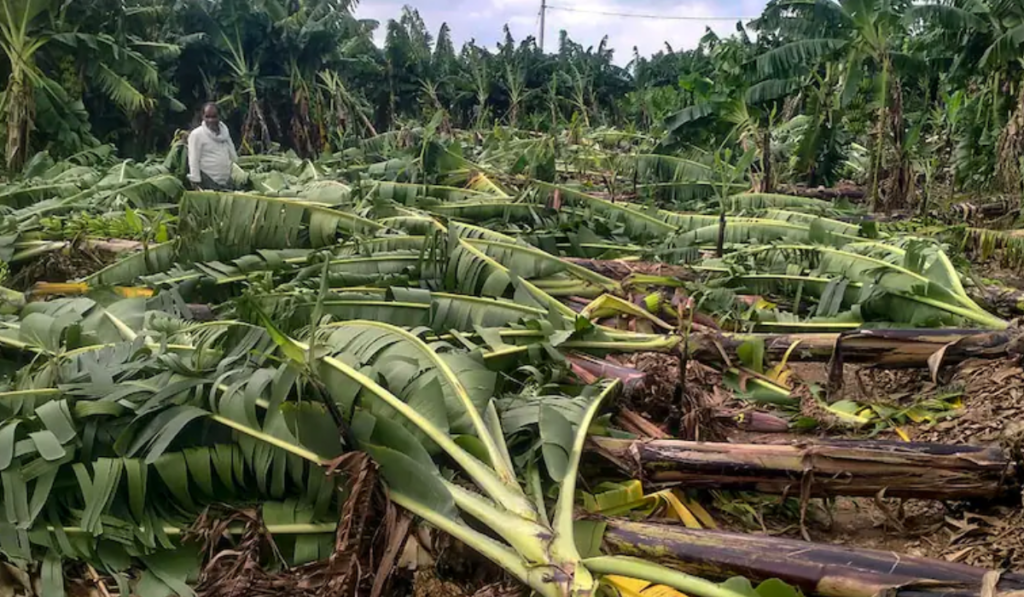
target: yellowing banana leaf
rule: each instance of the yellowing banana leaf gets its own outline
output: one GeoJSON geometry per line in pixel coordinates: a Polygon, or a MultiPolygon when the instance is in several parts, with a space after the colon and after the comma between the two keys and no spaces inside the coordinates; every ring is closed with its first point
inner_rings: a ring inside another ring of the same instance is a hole
{"type": "Polygon", "coordinates": [[[508,197],[509,193],[502,188],[499,184],[495,182],[483,172],[477,172],[466,182],[466,187],[471,190],[500,197],[508,197]]]}
{"type": "Polygon", "coordinates": [[[696,529],[703,528],[696,517],[683,503],[676,494],[676,490],[664,490],[654,495],[664,500],[667,505],[666,513],[666,517],[672,520],[678,520],[684,524],[687,528],[696,529]]]}
{"type": "Polygon", "coordinates": [[[696,518],[704,528],[713,529],[718,528],[716,522],[710,514],[700,503],[686,495],[681,489],[674,489],[674,494],[682,503],[696,518]]]}
{"type": "MultiPolygon", "coordinates": [[[[52,296],[75,296],[87,294],[92,290],[88,284],[82,282],[70,283],[39,282],[31,289],[31,297],[38,298],[52,296]]],[[[124,298],[148,298],[154,295],[153,289],[146,287],[128,287],[116,286],[111,289],[115,295],[124,298]]]]}
{"type": "Polygon", "coordinates": [[[766,375],[771,379],[780,385],[791,388],[788,382],[792,372],[787,366],[788,360],[793,352],[800,344],[799,338],[791,344],[784,355],[782,360],[773,366],[766,375]]]}
{"type": "Polygon", "coordinates": [[[597,319],[613,315],[628,315],[644,319],[665,330],[673,330],[673,327],[650,312],[614,295],[604,294],[593,301],[584,308],[580,314],[586,318],[597,319]]]}
{"type": "Polygon", "coordinates": [[[640,515],[646,517],[656,516],[681,522],[688,528],[716,528],[715,522],[706,510],[678,489],[668,489],[645,495],[641,482],[636,479],[621,483],[605,483],[597,487],[604,490],[593,495],[583,492],[584,507],[588,512],[610,516],[621,516],[627,514],[640,515]]]}
{"type": "Polygon", "coordinates": [[[835,417],[846,423],[861,426],[870,423],[873,417],[862,414],[865,408],[859,403],[849,400],[841,400],[830,404],[823,401],[819,401],[819,405],[835,417]]]}
{"type": "Polygon", "coordinates": [[[656,585],[647,581],[627,577],[612,575],[608,575],[603,578],[605,583],[616,591],[622,597],[687,597],[685,594],[665,585],[656,585]]]}

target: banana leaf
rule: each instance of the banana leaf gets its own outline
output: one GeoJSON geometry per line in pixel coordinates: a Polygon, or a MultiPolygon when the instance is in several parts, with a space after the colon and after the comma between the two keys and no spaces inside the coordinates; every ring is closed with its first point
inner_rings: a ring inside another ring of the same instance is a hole
{"type": "Polygon", "coordinates": [[[199,230],[212,229],[220,251],[228,253],[225,257],[237,256],[252,253],[259,249],[317,248],[337,244],[339,235],[370,234],[383,229],[382,225],[351,213],[335,210],[294,199],[265,197],[235,193],[188,192],[182,202],[180,217],[184,227],[199,230]]]}
{"type": "Polygon", "coordinates": [[[432,213],[442,216],[472,222],[483,222],[494,220],[505,222],[524,222],[542,226],[544,207],[527,203],[518,203],[494,201],[492,202],[480,202],[436,205],[426,208],[432,213]]]}
{"type": "Polygon", "coordinates": [[[386,200],[396,202],[409,207],[433,207],[440,204],[482,201],[492,196],[486,193],[463,188],[434,185],[425,185],[391,182],[378,182],[372,188],[370,195],[386,200]]]}
{"type": "Polygon", "coordinates": [[[861,236],[861,226],[857,224],[852,224],[838,220],[828,218],[811,213],[790,211],[783,209],[769,209],[758,215],[760,218],[784,221],[795,224],[808,225],[815,224],[829,232],[854,237],[861,236]]]}
{"type": "MultiPolygon", "coordinates": [[[[734,245],[762,244],[777,241],[784,241],[792,243],[808,243],[813,242],[841,247],[858,240],[858,237],[828,230],[823,222],[813,221],[807,225],[772,219],[744,219],[737,221],[727,217],[724,233],[724,242],[734,245]]],[[[719,235],[719,223],[698,228],[674,238],[672,243],[680,246],[697,245],[714,245],[719,235]]]]}
{"type": "MultiPolygon", "coordinates": [[[[509,323],[547,318],[547,311],[506,300],[454,294],[418,289],[397,287],[388,289],[349,289],[343,292],[333,292],[322,302],[322,312],[335,320],[363,320],[376,321],[409,328],[425,327],[440,333],[456,330],[471,333],[478,329],[502,327],[509,323]]],[[[260,296],[259,301],[267,311],[288,313],[293,319],[293,329],[308,324],[317,303],[315,297],[290,294],[260,296]]]]}
{"type": "Polygon", "coordinates": [[[770,209],[778,209],[789,210],[798,209],[806,213],[825,214],[830,214],[848,210],[837,209],[832,203],[818,199],[770,193],[742,193],[729,196],[729,212],[756,211],[770,209]]]}
{"type": "Polygon", "coordinates": [[[162,203],[164,204],[177,203],[185,189],[177,177],[168,174],[164,174],[138,180],[120,181],[116,184],[105,185],[102,180],[99,185],[101,192],[98,201],[106,201],[125,200],[138,208],[152,207],[162,203]]]}
{"type": "Polygon", "coordinates": [[[626,204],[615,203],[566,187],[535,181],[533,184],[534,202],[549,201],[557,195],[562,200],[588,209],[612,222],[620,222],[625,225],[626,229],[630,236],[638,239],[661,238],[675,231],[676,227],[626,204]]]}
{"type": "Polygon", "coordinates": [[[551,277],[556,274],[567,273],[574,277],[594,285],[606,291],[612,292],[620,290],[618,283],[582,267],[560,259],[545,252],[528,246],[480,239],[468,239],[467,242],[478,248],[516,274],[528,280],[551,277]]]}
{"type": "MultiPolygon", "coordinates": [[[[322,329],[316,345],[326,348],[333,354],[343,354],[364,370],[373,369],[373,375],[382,380],[393,394],[429,418],[444,432],[458,434],[475,433],[466,405],[468,401],[480,412],[485,410],[495,390],[496,374],[488,369],[482,360],[442,342],[427,344],[412,333],[377,322],[353,320],[330,325],[322,329]]],[[[368,412],[376,417],[397,418],[397,413],[384,402],[369,400],[359,400],[355,394],[336,392],[335,396],[344,410],[350,410],[357,399],[368,412]]],[[[330,387],[334,375],[329,368],[324,368],[324,382],[330,387]]],[[[409,427],[415,436],[421,433],[413,427],[409,427]]]]}
{"type": "MultiPolygon", "coordinates": [[[[783,244],[741,250],[726,257],[727,262],[738,264],[751,259],[759,271],[794,272],[799,275],[805,272],[812,277],[840,277],[863,285],[863,292],[870,295],[876,292],[883,292],[907,298],[992,328],[1000,329],[1008,325],[1004,321],[984,311],[968,296],[959,279],[959,275],[941,250],[931,249],[904,251],[890,247],[879,249],[886,255],[902,257],[902,263],[895,263],[867,252],[854,252],[846,249],[816,245],[783,244]]],[[[883,246],[878,243],[858,243],[862,246],[883,246]]]]}
{"type": "Polygon", "coordinates": [[[208,281],[213,284],[220,285],[247,280],[251,275],[296,270],[307,262],[312,251],[305,249],[286,249],[284,250],[261,250],[256,253],[225,262],[218,261],[200,262],[194,263],[191,268],[173,268],[168,271],[139,278],[142,283],[150,287],[170,287],[193,281],[208,281]]]}

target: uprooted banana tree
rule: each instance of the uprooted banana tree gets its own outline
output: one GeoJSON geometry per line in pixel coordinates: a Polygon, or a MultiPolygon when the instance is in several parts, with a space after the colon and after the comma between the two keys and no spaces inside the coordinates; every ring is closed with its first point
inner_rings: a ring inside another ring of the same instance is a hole
{"type": "Polygon", "coordinates": [[[383,323],[344,322],[329,330],[324,343],[312,347],[274,332],[285,353],[297,363],[307,363],[320,345],[328,350],[322,357],[312,357],[327,388],[333,388],[332,395],[343,407],[363,391],[399,414],[405,426],[380,415],[352,419],[357,441],[376,459],[389,486],[389,497],[401,506],[484,555],[541,595],[590,595],[596,592],[601,575],[612,574],[649,580],[698,595],[725,597],[737,594],[728,588],[645,562],[609,556],[582,558],[574,532],[574,509],[576,479],[587,434],[605,399],[616,390],[617,382],[585,388],[580,396],[586,408],[575,427],[556,410],[542,410],[542,424],[558,428],[545,437],[545,449],[560,451],[559,470],[547,469],[558,483],[558,501],[548,517],[536,467],[526,474],[533,486],[529,493],[519,482],[497,412],[485,395],[485,407],[481,410],[445,358],[409,332],[383,323]],[[432,360],[437,372],[430,386],[414,382],[417,409],[339,358],[333,346],[377,346],[378,354],[372,363],[389,378],[402,374],[391,373],[403,359],[432,360]],[[476,491],[446,479],[429,454],[428,446],[448,457],[475,486],[476,491]],[[443,424],[461,423],[469,432],[472,442],[459,442],[443,424]],[[503,540],[498,541],[460,520],[460,513],[477,521],[503,540]],[[452,421],[451,413],[443,412],[454,401],[460,420],[452,421]],[[378,349],[385,341],[391,346],[386,350],[378,349]],[[473,446],[479,457],[471,452],[466,443],[473,446]],[[356,384],[356,392],[344,390],[356,384]]]}
{"type": "Polygon", "coordinates": [[[567,417],[550,407],[541,407],[540,424],[548,473],[559,483],[559,499],[549,518],[535,465],[526,474],[532,489],[521,486],[492,396],[495,376],[484,353],[461,350],[440,340],[431,342],[398,326],[372,321],[344,321],[320,327],[309,343],[287,337],[267,320],[264,328],[232,321],[187,324],[168,313],[146,309],[151,299],[130,299],[103,307],[84,297],[33,304],[17,327],[8,329],[0,341],[6,347],[38,355],[19,375],[18,387],[2,394],[9,413],[0,433],[5,503],[9,518],[1,547],[8,556],[27,563],[42,554],[44,584],[51,590],[61,583],[60,559],[85,559],[127,585],[126,566],[134,555],[156,576],[146,578],[181,593],[178,574],[161,569],[189,513],[226,495],[258,495],[290,504],[280,516],[267,502],[262,509],[267,528],[298,536],[288,563],[300,563],[325,553],[323,524],[339,495],[326,471],[344,449],[366,449],[380,466],[393,501],[472,547],[542,595],[592,595],[604,573],[640,578],[710,597],[735,597],[732,589],[648,563],[620,557],[581,557],[574,533],[575,482],[587,433],[616,382],[581,388],[573,403],[582,408],[581,417],[567,417]],[[341,411],[357,445],[345,445],[323,402],[330,399],[341,411]],[[462,473],[454,479],[443,474],[433,458],[444,454],[462,473]],[[501,542],[462,521],[470,517],[502,538],[501,542]],[[273,338],[286,362],[270,367],[273,338]]]}
{"type": "Polygon", "coordinates": [[[1008,324],[975,303],[943,248],[924,239],[891,238],[848,206],[783,195],[743,193],[743,172],[735,173],[735,193],[716,197],[715,213],[685,212],[608,197],[572,180],[615,179],[614,188],[706,198],[708,165],[644,153],[616,157],[598,141],[570,155],[528,151],[544,163],[519,163],[533,140],[490,140],[482,147],[416,134],[387,133],[313,163],[275,155],[245,157],[236,178],[253,192],[186,192],[163,165],[116,163],[108,156],[89,156],[91,167],[46,162],[0,190],[6,209],[0,248],[16,271],[54,259],[124,223],[137,247],[69,280],[34,284],[25,294],[4,288],[0,340],[6,386],[0,396],[0,472],[6,521],[0,524],[0,552],[27,570],[39,569],[46,593],[58,594],[66,562],[83,561],[118,583],[121,594],[186,595],[198,569],[198,553],[179,537],[211,504],[259,505],[260,517],[280,548],[268,566],[296,566],[331,557],[350,479],[333,473],[344,454],[364,450],[377,462],[393,502],[473,548],[540,595],[590,595],[607,576],[640,579],[703,597],[750,596],[741,582],[714,583],[645,561],[599,554],[595,538],[574,521],[580,463],[588,435],[622,437],[601,414],[620,387],[613,375],[584,384],[565,357],[571,353],[684,352],[714,365],[746,391],[766,393],[771,401],[794,403],[790,388],[745,369],[788,356],[803,335],[810,356],[825,360],[843,338],[865,359],[885,358],[914,366],[984,353],[987,344],[965,332],[932,338],[922,331],[850,333],[862,327],[975,327],[999,336],[1008,324]],[[624,277],[593,264],[611,259],[639,265],[624,277]],[[750,364],[751,331],[775,332],[750,364]],[[894,355],[890,344],[913,341],[915,350],[894,355]],[[675,268],[668,273],[638,266],[657,262],[675,268]],[[722,328],[706,334],[693,328],[700,321],[722,328]],[[723,257],[708,257],[721,239],[723,257]]]}

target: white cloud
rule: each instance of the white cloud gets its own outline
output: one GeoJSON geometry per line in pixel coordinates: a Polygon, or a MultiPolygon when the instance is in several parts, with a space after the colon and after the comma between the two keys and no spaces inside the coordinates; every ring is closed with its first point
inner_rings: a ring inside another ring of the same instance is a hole
{"type": "MultiPolygon", "coordinates": [[[[605,34],[614,50],[616,62],[625,65],[632,57],[633,46],[646,56],[663,49],[666,41],[676,49],[695,48],[708,26],[720,35],[731,35],[735,30],[735,22],[726,20],[702,20],[698,17],[725,16],[751,16],[759,12],[765,0],[727,0],[721,3],[710,0],[651,0],[641,3],[634,0],[549,0],[549,5],[565,7],[587,12],[573,12],[549,8],[546,20],[546,50],[553,51],[556,47],[560,30],[566,30],[571,39],[585,46],[597,46],[605,34]],[[593,11],[600,12],[696,17],[698,20],[644,19],[597,14],[593,11]]],[[[409,0],[409,4],[417,8],[432,32],[436,32],[442,22],[448,22],[455,43],[460,44],[472,39],[483,45],[491,46],[501,38],[503,25],[507,23],[517,41],[529,35],[537,35],[540,0],[409,0]]],[[[358,17],[379,19],[383,24],[377,36],[378,43],[383,42],[384,26],[388,18],[397,18],[404,3],[400,0],[362,0],[356,12],[358,17]]]]}
{"type": "Polygon", "coordinates": [[[387,2],[376,1],[372,2],[361,2],[355,12],[355,16],[360,19],[369,19],[378,21],[380,25],[374,33],[374,41],[376,45],[383,46],[386,35],[387,23],[389,19],[396,19],[400,17],[402,7],[404,3],[399,1],[393,2],[387,2]]]}
{"type": "Polygon", "coordinates": [[[539,11],[540,3],[536,0],[491,0],[490,4],[500,10],[531,11],[535,13],[539,11]]]}
{"type": "MultiPolygon", "coordinates": [[[[572,39],[586,46],[599,44],[603,36],[607,35],[609,44],[616,52],[616,62],[627,63],[632,57],[632,49],[635,45],[642,55],[648,55],[663,49],[666,41],[677,49],[688,49],[696,47],[708,26],[720,34],[729,35],[734,29],[734,22],[713,20],[642,19],[593,13],[657,14],[668,16],[704,17],[717,16],[711,5],[703,0],[678,1],[668,4],[652,6],[649,2],[643,12],[637,8],[637,3],[620,0],[558,0],[556,5],[588,12],[573,12],[561,10],[548,10],[546,27],[547,49],[551,52],[555,47],[559,32],[564,29],[572,39]]],[[[537,32],[526,27],[512,32],[518,37],[537,32]]],[[[510,0],[492,0],[492,2],[506,2],[510,0]]]]}

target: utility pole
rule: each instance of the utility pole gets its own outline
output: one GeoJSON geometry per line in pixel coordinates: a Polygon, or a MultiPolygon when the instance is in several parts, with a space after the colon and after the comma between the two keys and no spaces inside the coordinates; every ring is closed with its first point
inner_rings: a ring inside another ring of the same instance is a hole
{"type": "Polygon", "coordinates": [[[547,5],[547,0],[541,0],[540,17],[540,30],[539,34],[540,48],[543,54],[545,43],[545,21],[547,5]]]}

